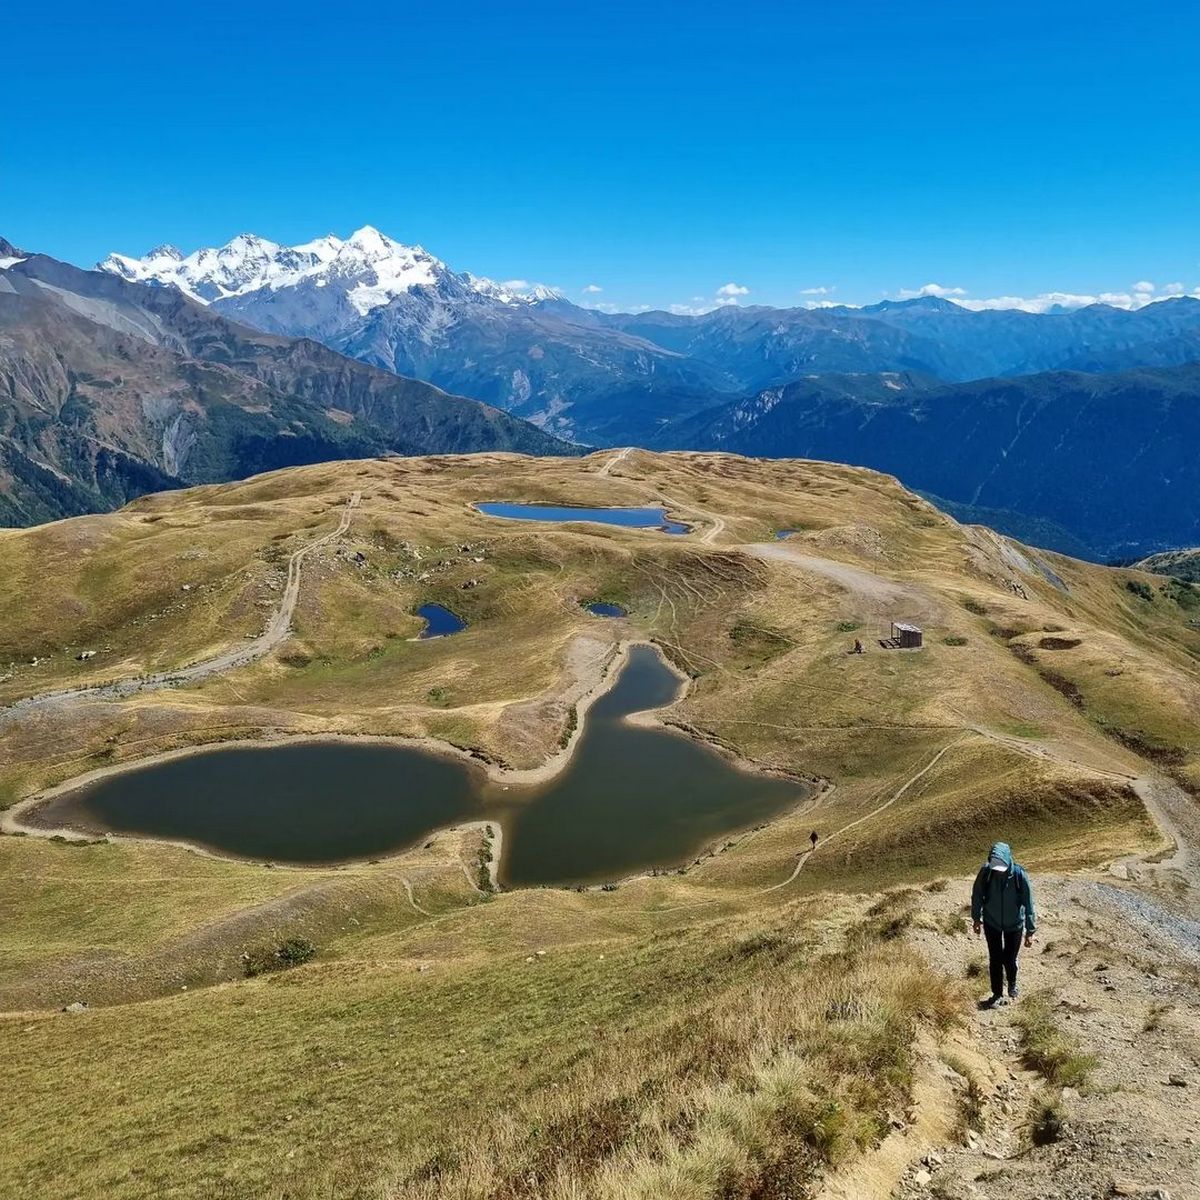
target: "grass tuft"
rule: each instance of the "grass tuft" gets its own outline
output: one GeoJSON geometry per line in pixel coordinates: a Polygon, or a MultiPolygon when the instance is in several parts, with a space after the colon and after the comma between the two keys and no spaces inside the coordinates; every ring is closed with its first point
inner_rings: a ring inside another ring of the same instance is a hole
{"type": "Polygon", "coordinates": [[[1081,1052],[1075,1039],[1059,1027],[1054,1017],[1049,996],[1043,992],[1026,999],[1013,1019],[1021,1035],[1022,1058],[1026,1066],[1042,1075],[1050,1084],[1081,1088],[1098,1062],[1095,1056],[1081,1052]]]}

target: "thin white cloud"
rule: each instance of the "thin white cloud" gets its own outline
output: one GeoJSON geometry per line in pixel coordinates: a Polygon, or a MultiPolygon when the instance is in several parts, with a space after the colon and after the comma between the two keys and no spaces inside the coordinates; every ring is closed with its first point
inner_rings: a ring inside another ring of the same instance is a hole
{"type": "MultiPolygon", "coordinates": [[[[1200,284],[1190,289],[1183,282],[1173,282],[1159,286],[1147,280],[1140,280],[1121,290],[1081,293],[1062,291],[1049,291],[1026,296],[1010,294],[980,297],[971,294],[967,288],[931,282],[920,287],[902,288],[892,293],[882,292],[902,301],[930,297],[948,300],[970,311],[1009,310],[1038,314],[1061,310],[1074,310],[1093,305],[1106,305],[1130,312],[1164,300],[1183,298],[1200,299],[1200,284]]],[[[751,290],[734,282],[718,287],[712,297],[696,295],[687,301],[670,304],[667,310],[676,315],[702,316],[722,307],[737,305],[751,290]]],[[[815,285],[798,290],[804,309],[841,308],[852,309],[863,305],[825,298],[839,290],[833,285],[815,285]]]]}
{"type": "Polygon", "coordinates": [[[523,279],[510,279],[502,282],[500,286],[513,291],[522,291],[530,289],[533,285],[527,280],[523,279]]]}
{"type": "Polygon", "coordinates": [[[928,283],[917,289],[901,288],[898,293],[899,299],[913,299],[926,297],[947,298],[963,297],[967,295],[966,290],[960,287],[947,287],[937,283],[928,283]]]}
{"type": "Polygon", "coordinates": [[[595,284],[588,284],[581,289],[581,294],[597,294],[602,292],[603,288],[595,284]]]}
{"type": "MultiPolygon", "coordinates": [[[[963,298],[956,301],[964,307],[977,311],[987,309],[1010,309],[1034,313],[1043,313],[1053,308],[1076,309],[1096,304],[1101,304],[1130,311],[1136,310],[1167,299],[1173,299],[1189,294],[1182,290],[1157,296],[1147,291],[1117,292],[1102,292],[1094,295],[1056,292],[1045,293],[1032,297],[1006,296],[984,299],[963,298]]],[[[1200,289],[1191,295],[1200,299],[1200,289]]]]}

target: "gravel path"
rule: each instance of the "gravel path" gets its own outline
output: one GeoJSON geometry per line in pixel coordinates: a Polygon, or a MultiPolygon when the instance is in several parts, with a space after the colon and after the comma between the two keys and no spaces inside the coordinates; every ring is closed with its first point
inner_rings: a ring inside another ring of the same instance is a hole
{"type": "Polygon", "coordinates": [[[247,665],[265,656],[288,637],[300,591],[303,561],[311,552],[343,535],[349,528],[353,510],[359,505],[360,493],[356,491],[350,496],[336,529],[307,543],[291,555],[288,562],[287,582],[278,607],[273,613],[264,631],[255,638],[195,664],[146,676],[105,684],[56,690],[25,698],[0,711],[0,727],[43,709],[71,704],[80,700],[119,699],[140,693],[197,681],[247,665]]]}

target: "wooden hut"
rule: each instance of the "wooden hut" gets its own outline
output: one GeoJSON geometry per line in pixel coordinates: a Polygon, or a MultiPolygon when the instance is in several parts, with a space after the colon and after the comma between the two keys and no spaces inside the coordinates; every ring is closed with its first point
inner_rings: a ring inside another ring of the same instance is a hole
{"type": "Polygon", "coordinates": [[[891,626],[891,636],[894,643],[898,648],[921,648],[923,644],[923,632],[921,628],[909,623],[899,622],[893,622],[891,626]]]}

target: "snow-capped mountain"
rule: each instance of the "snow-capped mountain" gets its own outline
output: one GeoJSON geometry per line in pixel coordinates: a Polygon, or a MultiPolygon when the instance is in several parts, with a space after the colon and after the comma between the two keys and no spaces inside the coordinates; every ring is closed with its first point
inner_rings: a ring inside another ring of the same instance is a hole
{"type": "Polygon", "coordinates": [[[403,245],[368,224],[344,240],[332,234],[297,246],[284,246],[253,234],[240,234],[223,247],[201,249],[185,256],[172,245],[159,246],[140,259],[114,253],[97,265],[99,269],[133,281],[172,285],[203,304],[244,297],[265,289],[276,292],[302,287],[331,288],[345,296],[350,308],[360,317],[420,287],[467,299],[478,295],[505,305],[527,304],[558,297],[556,291],[543,285],[505,284],[467,274],[454,273],[445,263],[418,246],[403,245]]]}
{"type": "Polygon", "coordinates": [[[1061,370],[1101,371],[1171,366],[1200,360],[1200,298],[1178,297],[1131,310],[1095,305],[1054,314],[969,309],[933,295],[857,308],[771,308],[737,304],[695,316],[663,312],[603,313],[578,307],[548,288],[516,280],[503,283],[454,270],[420,247],[402,245],[367,225],[344,240],[331,235],[288,248],[252,235],[241,235],[223,247],[188,254],[166,245],[139,259],[112,254],[99,267],[128,280],[172,286],[242,324],[283,336],[312,338],[348,356],[505,409],[563,438],[595,444],[644,444],[680,418],[814,375],[916,371],[951,382],[1061,370]]]}
{"type": "Polygon", "coordinates": [[[580,419],[579,406],[594,398],[606,409],[613,385],[664,391],[682,385],[690,396],[710,394],[713,372],[684,363],[677,355],[619,331],[602,330],[593,315],[568,303],[554,288],[518,281],[500,282],[455,270],[422,248],[399,243],[367,225],[344,240],[332,235],[290,247],[250,234],[239,235],[223,247],[202,249],[185,256],[173,246],[161,246],[140,259],[112,253],[97,268],[130,281],[173,287],[232,319],[266,332],[313,339],[354,358],[496,405],[568,438],[589,438],[595,435],[590,419],[580,419]]]}

